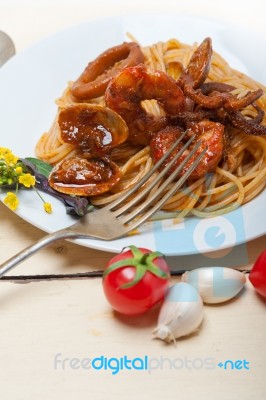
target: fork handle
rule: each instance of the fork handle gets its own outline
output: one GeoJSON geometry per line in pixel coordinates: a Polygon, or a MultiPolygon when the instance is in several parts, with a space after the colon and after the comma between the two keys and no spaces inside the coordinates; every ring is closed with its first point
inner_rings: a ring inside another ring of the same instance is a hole
{"type": "Polygon", "coordinates": [[[58,240],[62,239],[79,238],[83,237],[88,237],[88,235],[83,235],[73,231],[64,229],[51,233],[45,236],[32,245],[29,246],[2,264],[0,266],[0,277],[4,276],[7,272],[26,259],[30,257],[34,254],[41,249],[58,240]]]}

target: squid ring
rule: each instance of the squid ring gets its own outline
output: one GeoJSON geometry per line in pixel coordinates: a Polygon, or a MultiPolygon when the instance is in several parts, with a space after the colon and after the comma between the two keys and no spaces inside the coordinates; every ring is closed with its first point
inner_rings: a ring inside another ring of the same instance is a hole
{"type": "Polygon", "coordinates": [[[76,98],[81,100],[95,98],[103,95],[112,77],[116,75],[121,70],[126,67],[138,65],[144,61],[144,57],[139,45],[133,42],[125,42],[120,45],[110,48],[98,56],[94,61],[90,62],[77,80],[73,84],[71,88],[71,92],[76,98]]]}

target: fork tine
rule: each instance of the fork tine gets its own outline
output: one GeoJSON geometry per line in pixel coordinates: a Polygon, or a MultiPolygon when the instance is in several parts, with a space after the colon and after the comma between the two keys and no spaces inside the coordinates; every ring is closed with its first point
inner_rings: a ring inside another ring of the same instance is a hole
{"type": "MultiPolygon", "coordinates": [[[[197,166],[207,150],[206,147],[185,173],[179,180],[175,182],[171,189],[169,189],[163,197],[140,218],[134,222],[128,225],[127,232],[135,229],[146,221],[157,211],[162,207],[165,203],[184,183],[188,178],[193,171],[197,166]]],[[[150,198],[144,203],[136,210],[127,216],[123,222],[128,222],[131,220],[147,208],[162,192],[161,186],[158,191],[150,198]]],[[[170,176],[171,182],[177,174],[175,170],[170,176]]],[[[194,155],[196,149],[194,152],[195,146],[190,154],[190,159],[192,151],[194,155]]]]}
{"type": "MultiPolygon", "coordinates": [[[[120,219],[124,222],[122,223],[127,223],[138,215],[143,211],[155,200],[160,196],[167,187],[176,177],[182,170],[183,168],[196,152],[200,146],[202,142],[198,141],[194,147],[180,164],[168,177],[161,185],[155,193],[145,201],[140,206],[130,213],[127,214],[120,219]]],[[[185,181],[196,167],[205,153],[206,150],[201,153],[189,168],[186,172],[166,194],[158,203],[160,208],[170,197],[185,181]]],[[[171,167],[180,155],[176,154],[171,161],[171,167]]],[[[161,178],[168,172],[166,168],[161,171],[161,178]]],[[[128,204],[123,208],[123,213],[127,210],[126,206],[132,206],[128,204]]],[[[182,148],[183,153],[184,148],[182,148]]]]}
{"type": "Polygon", "coordinates": [[[111,210],[112,209],[117,206],[129,197],[139,189],[159,168],[168,157],[171,153],[181,142],[184,138],[187,132],[188,131],[184,131],[180,137],[178,139],[172,146],[157,163],[153,166],[151,170],[140,179],[135,185],[135,186],[130,189],[126,191],[118,198],[105,207],[111,210]]]}
{"type": "MultiPolygon", "coordinates": [[[[130,201],[120,208],[118,210],[114,211],[114,215],[118,216],[120,215],[132,207],[133,205],[138,203],[145,195],[149,193],[154,186],[167,174],[176,161],[189,146],[196,136],[194,134],[184,145],[170,161],[166,166],[155,178],[152,182],[148,185],[136,196],[130,201]]],[[[166,155],[165,160],[170,155],[172,151],[172,147],[171,147],[164,156],[166,155]]],[[[181,164],[181,168],[177,170],[177,174],[182,169],[186,162],[186,161],[181,164]]],[[[148,181],[147,180],[150,176],[147,177],[147,173],[143,178],[144,182],[148,181]]],[[[135,192],[135,190],[133,190],[131,194],[135,192]]],[[[158,171],[158,166],[155,171],[158,171]]],[[[161,161],[159,165],[160,166],[161,165],[161,161]]],[[[157,166],[156,162],[155,167],[157,166]]],[[[174,149],[176,146],[175,144],[174,149]]],[[[163,159],[159,160],[160,161],[163,159]]]]}

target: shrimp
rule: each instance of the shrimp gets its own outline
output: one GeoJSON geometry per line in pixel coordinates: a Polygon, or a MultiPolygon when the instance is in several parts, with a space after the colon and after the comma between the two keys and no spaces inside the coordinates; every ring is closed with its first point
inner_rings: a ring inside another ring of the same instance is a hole
{"type": "Polygon", "coordinates": [[[146,145],[150,142],[151,134],[163,128],[167,125],[168,121],[167,115],[172,116],[177,114],[185,109],[185,98],[182,90],[174,79],[161,71],[149,69],[145,65],[141,64],[140,65],[126,68],[116,75],[109,84],[105,94],[105,98],[107,106],[118,113],[127,123],[129,130],[129,136],[128,140],[135,145],[146,145]],[[162,116],[156,116],[146,113],[141,104],[142,100],[150,100],[155,99],[161,105],[164,110],[166,115],[162,116]]]}
{"type": "MultiPolygon", "coordinates": [[[[206,120],[201,120],[203,121],[190,123],[187,132],[187,136],[191,136],[196,133],[196,140],[201,140],[202,142],[195,154],[185,165],[180,174],[181,177],[188,169],[202,151],[207,147],[207,151],[196,168],[194,170],[189,178],[195,180],[205,176],[205,174],[213,172],[222,158],[224,145],[224,126],[219,123],[206,120]]],[[[168,126],[155,134],[150,143],[151,156],[154,163],[162,157],[178,138],[181,134],[181,129],[176,126],[168,126]]],[[[172,168],[173,169],[177,168],[191,149],[189,147],[176,162],[172,168]]],[[[170,161],[173,156],[182,148],[182,142],[177,149],[173,153],[171,157],[167,159],[166,163],[170,161]]],[[[193,147],[193,142],[190,146],[193,147]]],[[[164,164],[162,168],[166,165],[164,164]]]]}

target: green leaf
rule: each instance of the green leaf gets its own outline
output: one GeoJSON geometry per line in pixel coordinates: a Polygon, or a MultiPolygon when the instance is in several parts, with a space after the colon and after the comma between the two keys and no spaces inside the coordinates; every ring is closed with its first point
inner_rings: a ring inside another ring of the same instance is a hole
{"type": "Polygon", "coordinates": [[[51,171],[53,167],[49,164],[41,160],[37,159],[33,157],[26,157],[25,159],[29,161],[30,162],[35,165],[39,173],[43,175],[47,178],[48,178],[51,171]]]}

